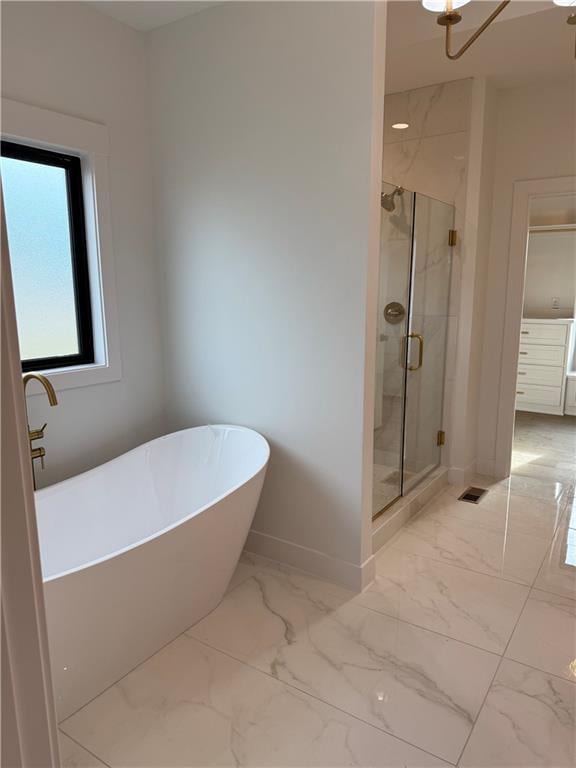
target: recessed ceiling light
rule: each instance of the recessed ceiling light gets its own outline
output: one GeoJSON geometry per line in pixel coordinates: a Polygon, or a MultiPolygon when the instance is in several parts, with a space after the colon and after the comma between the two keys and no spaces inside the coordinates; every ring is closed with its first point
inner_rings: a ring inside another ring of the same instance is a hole
{"type": "Polygon", "coordinates": [[[402,130],[406,129],[410,126],[409,125],[408,123],[396,123],[392,125],[392,126],[393,129],[402,130]]]}

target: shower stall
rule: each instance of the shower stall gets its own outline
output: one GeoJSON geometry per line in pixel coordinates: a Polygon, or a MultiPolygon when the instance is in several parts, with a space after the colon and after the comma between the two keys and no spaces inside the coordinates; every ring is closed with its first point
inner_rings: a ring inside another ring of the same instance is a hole
{"type": "Polygon", "coordinates": [[[444,441],[443,423],[444,387],[451,274],[451,246],[453,242],[454,212],[453,205],[385,183],[382,187],[381,230],[377,331],[376,394],[374,421],[374,460],[373,513],[376,517],[393,502],[416,486],[422,479],[441,463],[441,447],[444,441]]]}

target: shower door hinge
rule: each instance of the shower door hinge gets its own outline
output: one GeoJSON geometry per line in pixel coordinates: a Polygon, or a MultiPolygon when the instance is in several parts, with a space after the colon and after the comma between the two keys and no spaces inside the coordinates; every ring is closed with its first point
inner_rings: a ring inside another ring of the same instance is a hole
{"type": "Polygon", "coordinates": [[[444,446],[445,444],[445,440],[446,436],[445,431],[441,430],[440,429],[437,433],[437,446],[444,446]]]}
{"type": "Polygon", "coordinates": [[[451,248],[457,244],[457,230],[453,229],[449,229],[448,238],[448,243],[451,248]]]}

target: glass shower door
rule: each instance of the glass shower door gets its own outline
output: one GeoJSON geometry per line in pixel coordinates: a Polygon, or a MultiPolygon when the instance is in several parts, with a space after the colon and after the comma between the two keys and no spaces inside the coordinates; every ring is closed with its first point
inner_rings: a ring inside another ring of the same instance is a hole
{"type": "Polygon", "coordinates": [[[376,376],[376,391],[374,423],[373,504],[373,515],[377,514],[402,494],[403,427],[404,413],[406,338],[408,323],[408,311],[410,284],[414,195],[408,191],[398,190],[385,182],[382,187],[381,229],[377,331],[376,376]]]}
{"type": "Polygon", "coordinates": [[[403,478],[403,495],[412,489],[423,477],[441,463],[444,384],[450,293],[451,265],[451,248],[449,244],[449,232],[454,226],[454,207],[418,193],[415,197],[411,292],[408,333],[403,478]]]}

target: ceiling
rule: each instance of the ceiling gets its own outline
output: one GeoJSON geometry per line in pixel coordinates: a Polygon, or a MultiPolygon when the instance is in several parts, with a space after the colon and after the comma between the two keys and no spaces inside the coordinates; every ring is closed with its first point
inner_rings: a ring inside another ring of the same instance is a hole
{"type": "MultiPolygon", "coordinates": [[[[514,0],[464,55],[459,61],[449,61],[444,54],[443,29],[436,22],[435,14],[426,11],[419,0],[388,0],[386,91],[391,93],[443,82],[470,77],[487,76],[501,88],[540,80],[574,76],[574,49],[576,29],[566,24],[568,10],[554,5],[551,0],[514,0]]],[[[221,4],[215,1],[191,0],[133,0],[92,0],[89,5],[137,30],[145,32],[221,4]]],[[[462,8],[462,20],[454,34],[454,46],[460,46],[499,3],[494,0],[475,0],[462,8]]]]}
{"type": "Polygon", "coordinates": [[[88,1],[88,5],[139,31],[145,32],[181,19],[222,3],[218,2],[204,2],[200,0],[182,0],[174,2],[170,0],[150,0],[141,2],[137,0],[125,2],[121,0],[88,1]]]}
{"type": "MultiPolygon", "coordinates": [[[[459,61],[449,61],[444,54],[443,28],[438,25],[434,14],[426,11],[418,0],[392,0],[389,4],[387,38],[386,91],[390,93],[468,77],[487,76],[500,87],[509,87],[539,80],[574,76],[574,63],[575,27],[567,24],[568,9],[555,6],[551,0],[516,0],[510,4],[464,55],[459,61]]],[[[499,3],[477,0],[461,9],[463,18],[454,34],[454,47],[459,47],[499,3]]]]}

